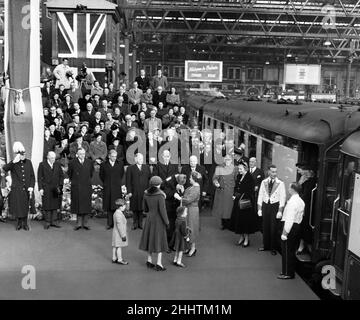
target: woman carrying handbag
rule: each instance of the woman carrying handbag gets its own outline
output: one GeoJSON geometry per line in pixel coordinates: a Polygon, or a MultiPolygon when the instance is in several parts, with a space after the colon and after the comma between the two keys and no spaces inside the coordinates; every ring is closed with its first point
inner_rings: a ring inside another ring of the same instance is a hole
{"type": "Polygon", "coordinates": [[[249,239],[249,234],[254,234],[257,230],[257,218],[255,208],[255,202],[254,181],[249,172],[247,164],[242,162],[238,166],[239,173],[236,179],[233,198],[234,200],[233,208],[230,221],[230,230],[241,236],[237,244],[247,248],[250,244],[249,239]]]}

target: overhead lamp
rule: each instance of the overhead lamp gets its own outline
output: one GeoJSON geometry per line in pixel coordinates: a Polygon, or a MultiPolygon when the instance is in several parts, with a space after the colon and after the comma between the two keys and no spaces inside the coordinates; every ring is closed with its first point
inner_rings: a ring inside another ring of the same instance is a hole
{"type": "Polygon", "coordinates": [[[120,48],[125,48],[125,44],[120,44],[120,48]]]}
{"type": "Polygon", "coordinates": [[[129,53],[130,58],[132,55],[133,57],[133,53],[129,53]]]}
{"type": "Polygon", "coordinates": [[[148,51],[149,53],[153,53],[154,51],[150,48],[148,51]]]}
{"type": "Polygon", "coordinates": [[[136,63],[140,63],[140,60],[136,60],[136,63]]]}
{"type": "Polygon", "coordinates": [[[268,61],[266,61],[265,64],[268,65],[271,63],[268,61]]]}
{"type": "Polygon", "coordinates": [[[331,44],[331,42],[328,38],[324,43],[325,46],[330,46],[331,44]]]}
{"type": "Polygon", "coordinates": [[[291,52],[290,54],[289,52],[286,56],[286,57],[291,58],[292,56],[291,52]]]}

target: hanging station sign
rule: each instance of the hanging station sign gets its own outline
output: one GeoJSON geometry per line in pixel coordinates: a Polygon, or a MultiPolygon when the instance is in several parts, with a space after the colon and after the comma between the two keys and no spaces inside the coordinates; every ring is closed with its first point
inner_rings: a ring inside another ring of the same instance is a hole
{"type": "Polygon", "coordinates": [[[185,81],[197,82],[222,82],[223,68],[223,61],[205,61],[185,60],[185,81]]]}

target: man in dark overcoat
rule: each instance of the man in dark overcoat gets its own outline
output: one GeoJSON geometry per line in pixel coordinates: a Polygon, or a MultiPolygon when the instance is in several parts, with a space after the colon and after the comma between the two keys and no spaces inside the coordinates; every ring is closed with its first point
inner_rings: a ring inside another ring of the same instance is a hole
{"type": "Polygon", "coordinates": [[[51,151],[47,154],[47,159],[39,164],[38,173],[38,187],[40,194],[42,197],[42,208],[45,214],[45,222],[44,229],[48,229],[51,227],[60,228],[60,226],[55,223],[57,216],[57,212],[61,207],[62,197],[62,193],[64,177],[63,171],[59,162],[55,162],[56,156],[55,152],[51,151]]]}
{"type": "Polygon", "coordinates": [[[130,209],[133,213],[133,230],[138,229],[136,228],[142,229],[143,207],[143,200],[144,192],[149,186],[149,181],[151,177],[151,173],[149,165],[143,164],[144,160],[144,155],[138,152],[135,156],[135,164],[128,167],[126,171],[126,186],[128,193],[130,197],[130,209]]]}
{"type": "Polygon", "coordinates": [[[107,214],[107,229],[113,228],[113,215],[116,209],[115,201],[120,198],[122,198],[122,187],[124,184],[124,168],[123,161],[117,159],[117,153],[114,149],[110,150],[108,155],[108,159],[100,165],[100,171],[99,175],[101,180],[103,183],[103,209],[107,214]]]}
{"type": "Polygon", "coordinates": [[[12,216],[17,219],[17,225],[16,230],[20,230],[22,228],[27,231],[29,230],[27,222],[29,207],[29,201],[32,196],[35,183],[35,175],[31,160],[25,158],[25,149],[22,143],[18,142],[14,142],[13,150],[15,155],[14,160],[3,166],[4,172],[10,171],[11,177],[11,190],[9,194],[9,211],[12,216]]]}
{"type": "Polygon", "coordinates": [[[176,210],[176,202],[174,198],[174,195],[176,191],[176,180],[175,175],[179,173],[177,165],[170,163],[171,155],[168,150],[164,150],[162,154],[162,159],[154,166],[153,171],[153,176],[159,176],[162,180],[161,188],[166,195],[165,203],[168,217],[169,221],[169,227],[167,230],[168,242],[170,241],[175,230],[176,210]]]}
{"type": "Polygon", "coordinates": [[[191,155],[189,161],[189,165],[184,165],[182,168],[181,173],[186,175],[187,179],[187,181],[185,185],[185,188],[189,188],[190,184],[189,180],[191,172],[195,171],[201,174],[201,180],[199,181],[201,196],[199,202],[199,209],[201,209],[202,205],[202,200],[206,195],[206,190],[208,189],[208,185],[209,181],[207,173],[204,167],[198,164],[198,159],[195,155],[191,155]]]}
{"type": "Polygon", "coordinates": [[[78,230],[82,228],[86,230],[90,229],[87,224],[88,216],[91,212],[92,208],[91,204],[92,198],[92,185],[91,180],[93,175],[94,169],[94,165],[92,161],[86,158],[86,152],[84,148],[79,148],[76,155],[76,158],[72,160],[69,164],[68,173],[71,183],[71,212],[77,215],[77,224],[74,230],[78,230]]]}

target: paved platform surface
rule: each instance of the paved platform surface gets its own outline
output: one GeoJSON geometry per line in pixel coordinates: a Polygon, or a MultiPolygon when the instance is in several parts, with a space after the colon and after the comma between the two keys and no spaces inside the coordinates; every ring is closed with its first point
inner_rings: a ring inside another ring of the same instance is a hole
{"type": "Polygon", "coordinates": [[[201,217],[201,229],[197,255],[193,257],[186,257],[182,260],[188,267],[183,269],[171,265],[173,253],[164,255],[163,263],[168,269],[164,272],[158,272],[145,268],[146,254],[138,249],[141,230],[129,231],[129,245],[124,251],[124,257],[130,262],[128,266],[111,264],[111,241],[112,231],[105,231],[105,219],[90,219],[91,231],[82,230],[74,232],[72,222],[64,222],[61,229],[44,230],[41,222],[32,222],[32,231],[15,231],[14,226],[11,222],[0,225],[0,299],[143,299],[147,300],[210,299],[218,300],[267,299],[281,300],[294,299],[319,299],[300,277],[285,281],[276,278],[281,269],[281,255],[273,256],[267,252],[257,252],[261,242],[261,234],[252,235],[249,248],[236,247],[237,236],[231,232],[220,230],[218,221],[207,214],[201,217]],[[33,265],[36,270],[36,290],[22,290],[21,281],[24,276],[21,272],[23,265],[33,265]]]}

